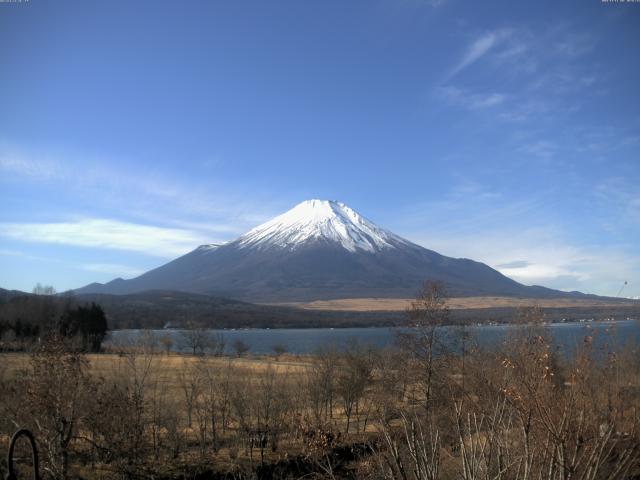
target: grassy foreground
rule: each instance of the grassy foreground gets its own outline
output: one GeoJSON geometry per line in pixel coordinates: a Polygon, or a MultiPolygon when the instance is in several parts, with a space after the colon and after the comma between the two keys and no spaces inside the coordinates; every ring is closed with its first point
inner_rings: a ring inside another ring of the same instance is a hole
{"type": "Polygon", "coordinates": [[[0,353],[0,444],[19,426],[34,430],[41,450],[44,478],[79,478],[301,478],[430,479],[625,479],[640,475],[640,357],[636,344],[617,351],[587,336],[570,359],[536,325],[522,326],[501,348],[488,352],[479,351],[470,337],[461,335],[461,355],[442,350],[434,324],[423,324],[400,340],[398,349],[378,351],[353,343],[343,351],[324,351],[312,356],[250,357],[217,357],[168,354],[141,346],[107,354],[80,354],[59,341],[44,342],[32,354],[0,353]]]}

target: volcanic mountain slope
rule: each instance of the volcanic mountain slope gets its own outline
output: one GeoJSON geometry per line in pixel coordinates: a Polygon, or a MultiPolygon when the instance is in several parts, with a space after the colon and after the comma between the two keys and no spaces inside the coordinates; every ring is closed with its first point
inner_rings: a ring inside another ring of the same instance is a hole
{"type": "Polygon", "coordinates": [[[574,295],[541,287],[527,287],[512,280],[486,265],[469,259],[457,259],[444,256],[415,244],[375,225],[344,204],[334,201],[310,200],[301,203],[285,213],[251,230],[234,241],[221,245],[204,245],[181,257],[131,280],[116,279],[106,284],[92,284],[80,289],[76,293],[128,294],[148,290],[172,290],[223,296],[258,302],[280,302],[363,297],[412,298],[426,278],[444,282],[451,296],[520,296],[538,298],[563,297],[574,295]]]}

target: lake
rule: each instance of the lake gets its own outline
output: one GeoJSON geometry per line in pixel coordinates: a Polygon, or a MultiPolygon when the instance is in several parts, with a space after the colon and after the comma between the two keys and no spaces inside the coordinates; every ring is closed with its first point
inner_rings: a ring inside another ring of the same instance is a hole
{"type": "MultiPolygon", "coordinates": [[[[227,346],[226,351],[232,353],[231,345],[234,341],[241,340],[248,345],[252,354],[271,354],[273,345],[284,345],[289,353],[306,354],[313,353],[323,347],[332,347],[341,348],[354,339],[361,344],[382,347],[393,344],[398,328],[315,328],[313,329],[252,329],[230,330],[207,330],[213,334],[223,334],[227,346]]],[[[628,320],[601,322],[577,322],[550,324],[544,326],[564,351],[570,352],[578,345],[582,344],[586,337],[591,337],[597,347],[614,348],[622,347],[627,344],[638,344],[640,340],[640,320],[628,320]]],[[[168,336],[173,340],[172,351],[189,352],[188,348],[184,341],[183,331],[177,329],[147,330],[118,330],[110,332],[105,342],[105,346],[128,345],[140,343],[145,337],[145,332],[151,332],[155,340],[168,336]]],[[[508,334],[518,327],[512,325],[480,325],[464,327],[467,333],[479,347],[487,349],[496,348],[508,338],[508,334]]],[[[455,337],[460,331],[460,327],[442,327],[444,336],[455,337]]]]}

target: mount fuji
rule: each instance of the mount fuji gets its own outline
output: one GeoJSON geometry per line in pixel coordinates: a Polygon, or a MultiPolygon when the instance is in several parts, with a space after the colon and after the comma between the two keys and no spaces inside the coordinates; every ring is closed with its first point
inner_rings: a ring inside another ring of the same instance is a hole
{"type": "Polygon", "coordinates": [[[536,286],[524,286],[482,263],[467,259],[450,258],[420,246],[374,224],[343,203],[323,200],[308,200],[226,244],[204,245],[166,264],[130,280],[117,279],[105,284],[94,283],[79,289],[75,293],[127,294],[151,290],[172,290],[229,297],[255,302],[287,302],[372,297],[383,298],[412,298],[426,279],[438,280],[444,283],[451,296],[519,296],[533,298],[568,297],[583,294],[562,292],[536,286]]]}

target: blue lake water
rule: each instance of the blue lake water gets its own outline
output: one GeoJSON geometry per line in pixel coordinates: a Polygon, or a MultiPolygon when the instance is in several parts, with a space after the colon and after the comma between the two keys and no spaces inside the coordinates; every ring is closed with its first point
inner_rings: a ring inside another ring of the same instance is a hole
{"type": "MultiPolygon", "coordinates": [[[[231,330],[208,330],[213,334],[220,334],[224,336],[227,352],[232,352],[232,343],[238,339],[247,344],[253,354],[271,354],[273,345],[284,345],[290,353],[299,354],[313,353],[321,348],[329,347],[342,348],[350,341],[357,340],[360,344],[381,347],[391,345],[395,341],[398,328],[315,328],[313,329],[253,329],[231,330]]],[[[544,327],[554,339],[554,343],[569,354],[576,346],[582,344],[587,336],[597,347],[612,350],[616,350],[629,344],[636,345],[640,342],[640,320],[622,320],[613,322],[578,322],[551,324],[544,327]]],[[[185,352],[189,351],[182,331],[173,329],[147,331],[141,330],[119,330],[110,332],[105,345],[123,345],[140,343],[150,332],[155,340],[169,336],[173,341],[172,350],[185,352]]],[[[498,348],[509,338],[509,334],[518,326],[508,325],[493,325],[471,326],[464,328],[471,342],[484,349],[498,348]]],[[[460,327],[443,327],[443,336],[459,338],[460,327]]]]}

